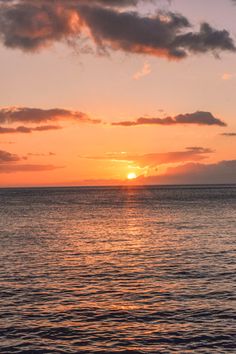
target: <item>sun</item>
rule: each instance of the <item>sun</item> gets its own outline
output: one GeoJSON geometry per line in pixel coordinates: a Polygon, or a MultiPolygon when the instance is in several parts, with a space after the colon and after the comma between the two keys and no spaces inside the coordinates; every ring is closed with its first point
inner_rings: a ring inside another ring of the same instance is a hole
{"type": "Polygon", "coordinates": [[[127,176],[128,181],[129,180],[133,180],[137,178],[137,176],[133,171],[131,174],[130,172],[127,176]]]}

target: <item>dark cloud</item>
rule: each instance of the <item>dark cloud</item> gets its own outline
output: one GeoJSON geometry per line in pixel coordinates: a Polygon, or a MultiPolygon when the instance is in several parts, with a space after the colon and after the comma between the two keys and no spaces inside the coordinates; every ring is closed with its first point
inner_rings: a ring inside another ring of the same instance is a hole
{"type": "MultiPolygon", "coordinates": [[[[57,0],[57,2],[64,5],[65,6],[75,6],[83,4],[84,5],[91,5],[89,6],[100,5],[106,7],[115,7],[120,8],[124,7],[135,6],[139,3],[146,2],[150,2],[154,3],[159,1],[161,0],[57,0]]],[[[11,4],[24,2],[29,4],[32,3],[32,0],[0,0],[0,3],[5,4],[11,4]]],[[[35,0],[39,3],[49,4],[52,3],[52,0],[35,0]]]]}
{"type": "Polygon", "coordinates": [[[81,25],[79,6],[87,6],[88,4],[92,7],[96,6],[113,7],[124,7],[137,4],[138,0],[60,0],[56,1],[48,0],[20,0],[16,1],[12,0],[6,1],[4,0],[0,2],[0,33],[5,46],[13,48],[19,48],[25,51],[34,51],[46,46],[46,47],[54,42],[70,39],[73,37],[79,38],[81,34],[81,25]]]}
{"type": "MultiPolygon", "coordinates": [[[[97,124],[103,123],[99,120],[90,118],[86,113],[76,111],[72,111],[65,109],[46,109],[22,107],[8,107],[0,109],[0,124],[6,124],[22,123],[26,124],[35,123],[35,124],[61,121],[72,120],[78,123],[97,124]]],[[[143,125],[157,125],[168,126],[180,124],[186,124],[190,125],[194,124],[199,125],[206,125],[210,126],[214,125],[219,126],[226,126],[226,123],[215,117],[209,112],[198,111],[194,113],[180,114],[174,117],[156,118],[151,118],[141,117],[134,121],[123,121],[110,123],[112,124],[110,125],[127,127],[143,125]]],[[[45,131],[62,129],[59,125],[41,125],[33,127],[23,125],[18,127],[0,126],[0,134],[21,133],[31,133],[37,131],[45,131]]]]}
{"type": "Polygon", "coordinates": [[[21,158],[16,155],[3,150],[0,150],[0,164],[3,165],[1,164],[16,162],[20,160],[20,159],[21,158]]]}
{"type": "Polygon", "coordinates": [[[226,126],[226,123],[225,123],[221,120],[215,117],[209,112],[198,111],[194,113],[191,113],[181,114],[174,117],[156,118],[145,118],[143,117],[139,118],[135,121],[127,121],[115,122],[111,124],[114,126],[122,126],[126,127],[142,125],[163,125],[165,126],[181,124],[189,124],[206,125],[210,126],[214,125],[221,126],[226,126]]]}
{"type": "MultiPolygon", "coordinates": [[[[23,107],[9,107],[0,109],[0,124],[20,123],[18,122],[25,123],[44,123],[52,121],[67,120],[73,120],[79,123],[85,123],[96,124],[100,123],[100,120],[92,119],[88,117],[85,113],[81,112],[55,108],[53,109],[46,109],[23,107]]],[[[45,130],[41,127],[37,127],[37,130],[45,130]]]]}
{"type": "Polygon", "coordinates": [[[190,32],[176,37],[174,44],[178,49],[178,47],[187,48],[190,52],[197,53],[205,53],[209,51],[222,50],[235,51],[235,46],[232,39],[230,37],[229,32],[225,30],[219,31],[210,26],[208,23],[202,23],[200,29],[199,33],[192,33],[190,32]]]}
{"type": "Polygon", "coordinates": [[[223,136],[230,137],[236,137],[236,132],[229,132],[227,133],[228,132],[220,134],[223,136]]]}
{"type": "Polygon", "coordinates": [[[169,168],[166,173],[158,176],[142,177],[138,178],[136,182],[138,184],[236,184],[236,160],[232,160],[230,161],[221,161],[217,163],[213,164],[190,163],[177,167],[173,168],[169,168]]]}
{"type": "MultiPolygon", "coordinates": [[[[121,7],[134,6],[138,4],[136,3],[143,2],[143,0],[75,0],[72,2],[79,4],[86,4],[91,6],[97,5],[101,5],[111,7],[115,6],[116,7],[121,7]]],[[[147,3],[147,1],[152,2],[150,1],[155,2],[153,0],[146,0],[147,3]]]]}
{"type": "Polygon", "coordinates": [[[86,157],[94,160],[108,160],[118,162],[127,162],[132,163],[139,166],[143,168],[148,167],[152,168],[159,165],[167,164],[180,163],[192,161],[199,161],[207,158],[209,154],[214,152],[210,149],[199,147],[190,147],[183,151],[179,151],[163,153],[153,153],[141,155],[135,155],[123,153],[111,153],[104,156],[100,156],[86,157]]]}
{"type": "Polygon", "coordinates": [[[15,128],[5,127],[0,126],[0,134],[4,134],[21,133],[31,133],[37,131],[42,132],[40,131],[45,131],[56,130],[61,129],[61,127],[56,125],[44,125],[46,126],[28,127],[24,126],[20,126],[15,128]]]}
{"type": "Polygon", "coordinates": [[[34,128],[30,128],[32,132],[33,131],[39,131],[37,132],[45,131],[56,130],[63,129],[60,126],[56,125],[46,125],[44,126],[38,126],[34,128]]]}
{"type": "Polygon", "coordinates": [[[133,0],[94,0],[90,1],[80,0],[60,0],[56,1],[42,0],[35,1],[31,0],[0,1],[0,38],[6,47],[19,48],[25,51],[35,51],[59,41],[78,41],[85,36],[92,38],[100,50],[106,51],[107,49],[120,50],[127,52],[147,54],[175,59],[180,59],[192,54],[212,52],[217,53],[225,50],[235,52],[236,48],[228,30],[217,30],[207,23],[202,24],[199,31],[193,31],[191,24],[187,18],[179,14],[169,12],[164,14],[159,13],[152,16],[144,16],[136,12],[125,9],[126,6],[135,5],[139,1],[133,0]]]}
{"type": "Polygon", "coordinates": [[[202,24],[199,32],[186,31],[191,27],[188,19],[181,15],[173,13],[151,17],[142,17],[138,14],[133,12],[128,13],[114,11],[111,9],[96,8],[87,6],[88,7],[80,7],[80,14],[82,14],[82,19],[90,30],[94,40],[100,46],[123,50],[127,52],[139,53],[143,53],[177,59],[185,58],[189,53],[205,53],[211,51],[219,51],[224,50],[235,51],[235,46],[229,34],[226,30],[220,31],[216,30],[206,23],[202,24]]]}

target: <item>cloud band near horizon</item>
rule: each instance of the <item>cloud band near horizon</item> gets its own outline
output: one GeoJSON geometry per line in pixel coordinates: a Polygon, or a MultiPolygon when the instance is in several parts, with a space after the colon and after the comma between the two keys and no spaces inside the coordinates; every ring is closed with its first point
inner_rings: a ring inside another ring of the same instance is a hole
{"type": "Polygon", "coordinates": [[[187,163],[177,167],[172,167],[167,170],[164,174],[151,176],[147,177],[141,176],[137,179],[136,183],[139,184],[157,185],[158,184],[174,184],[178,185],[193,184],[236,184],[236,160],[224,160],[218,162],[209,164],[197,163],[187,163]]]}
{"type": "Polygon", "coordinates": [[[198,147],[189,147],[182,151],[174,151],[163,153],[160,152],[141,155],[130,154],[124,153],[110,153],[102,156],[93,156],[81,157],[84,158],[94,160],[105,160],[113,162],[126,163],[130,163],[141,168],[155,168],[156,166],[188,162],[193,162],[200,161],[207,158],[210,154],[214,151],[208,148],[198,147]]]}

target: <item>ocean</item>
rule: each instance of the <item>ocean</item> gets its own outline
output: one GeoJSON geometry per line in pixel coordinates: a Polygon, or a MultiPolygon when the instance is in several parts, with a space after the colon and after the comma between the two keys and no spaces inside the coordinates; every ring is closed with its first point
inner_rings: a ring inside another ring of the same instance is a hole
{"type": "Polygon", "coordinates": [[[159,187],[129,187],[0,189],[0,353],[156,353],[236,353],[236,186],[165,186],[159,187]]]}

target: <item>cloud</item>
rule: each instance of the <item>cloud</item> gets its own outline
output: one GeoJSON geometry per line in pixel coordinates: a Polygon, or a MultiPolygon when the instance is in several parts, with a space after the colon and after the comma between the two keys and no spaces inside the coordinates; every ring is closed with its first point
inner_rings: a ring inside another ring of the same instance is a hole
{"type": "MultiPolygon", "coordinates": [[[[145,0],[88,0],[76,0],[73,2],[78,4],[81,3],[88,4],[89,2],[92,6],[97,5],[101,5],[111,7],[115,6],[116,7],[122,7],[133,6],[137,5],[138,2],[141,2],[145,0]]],[[[153,0],[148,0],[149,2],[153,0]]]]}
{"type": "Polygon", "coordinates": [[[230,161],[221,161],[217,163],[213,164],[188,163],[181,166],[169,168],[166,173],[161,175],[157,176],[144,177],[142,176],[136,180],[136,184],[236,184],[236,160],[232,160],[230,161]]]}
{"type": "Polygon", "coordinates": [[[226,123],[225,123],[221,120],[213,116],[212,113],[208,112],[200,111],[196,111],[198,112],[192,113],[181,114],[174,117],[156,118],[145,118],[143,117],[139,118],[135,121],[127,121],[115,122],[111,124],[114,126],[121,126],[126,127],[144,125],[160,125],[167,126],[181,124],[187,124],[206,125],[210,126],[214,125],[221,126],[226,126],[226,123]]]}
{"type": "Polygon", "coordinates": [[[111,0],[60,0],[56,1],[42,0],[24,0],[16,1],[10,0],[8,1],[0,1],[0,37],[5,46],[11,48],[18,48],[24,51],[34,52],[51,45],[56,42],[66,41],[68,42],[75,41],[79,42],[84,37],[92,39],[102,53],[108,50],[121,50],[125,52],[146,54],[173,59],[181,59],[186,57],[190,54],[195,54],[212,52],[217,54],[222,51],[236,52],[236,47],[228,31],[215,29],[209,23],[202,23],[198,32],[194,31],[188,19],[180,14],[169,12],[146,16],[124,8],[131,5],[136,5],[138,1],[134,0],[125,1],[111,0]]]}
{"type": "Polygon", "coordinates": [[[190,147],[183,151],[179,151],[163,153],[153,153],[141,155],[135,155],[124,153],[110,153],[103,156],[97,156],[87,157],[88,159],[99,160],[107,160],[115,162],[128,162],[137,165],[142,168],[146,168],[147,167],[152,168],[160,165],[169,164],[182,163],[188,161],[199,161],[207,158],[209,154],[214,152],[210,149],[199,147],[190,147]]]}
{"type": "Polygon", "coordinates": [[[166,13],[165,16],[159,14],[152,17],[142,17],[138,14],[133,12],[118,12],[111,9],[106,9],[98,7],[84,6],[80,8],[80,15],[83,21],[89,29],[94,40],[99,45],[105,47],[109,47],[116,50],[119,49],[127,52],[147,54],[158,56],[163,56],[174,59],[180,59],[186,57],[190,53],[205,53],[211,51],[224,50],[235,51],[235,46],[227,30],[219,31],[213,28],[207,23],[202,24],[199,32],[185,31],[191,27],[190,23],[187,18],[181,15],[173,13],[166,13]]]}
{"type": "MultiPolygon", "coordinates": [[[[62,4],[67,5],[71,5],[75,6],[81,4],[89,5],[88,4],[92,6],[97,5],[101,5],[107,7],[111,7],[122,8],[126,7],[135,6],[139,3],[146,3],[148,2],[153,3],[161,1],[159,0],[56,0],[62,4]]],[[[12,3],[16,2],[16,0],[0,0],[0,3],[12,3]]],[[[49,3],[53,1],[51,0],[36,0],[39,2],[44,3],[49,3]]],[[[30,3],[33,1],[31,0],[17,0],[18,2],[23,1],[30,3]]]]}
{"type": "Polygon", "coordinates": [[[150,74],[151,72],[151,68],[150,64],[146,62],[143,66],[141,70],[137,71],[133,76],[133,79],[136,80],[140,80],[141,78],[146,76],[150,74]]]}
{"type": "MultiPolygon", "coordinates": [[[[85,123],[96,124],[100,123],[100,120],[92,119],[86,114],[82,112],[56,108],[50,109],[46,109],[23,107],[9,107],[5,108],[0,108],[0,124],[20,123],[45,123],[53,121],[66,120],[73,120],[78,123],[85,123]]],[[[38,127],[38,131],[42,128],[38,127]]]]}
{"type": "Polygon", "coordinates": [[[10,163],[19,161],[20,159],[17,155],[9,153],[9,152],[2,150],[0,150],[0,163],[1,165],[6,163],[10,163]]]}
{"type": "Polygon", "coordinates": [[[50,153],[28,153],[27,155],[31,157],[33,156],[36,157],[34,156],[39,157],[45,157],[52,156],[56,156],[56,154],[52,152],[48,152],[50,153]]]}
{"type": "Polygon", "coordinates": [[[0,150],[0,173],[6,173],[27,172],[33,172],[46,171],[53,170],[59,168],[58,166],[49,165],[29,164],[24,164],[18,163],[25,159],[26,161],[26,158],[22,158],[15,154],[2,150],[0,150]]]}
{"type": "Polygon", "coordinates": [[[236,74],[226,73],[224,73],[221,78],[222,78],[223,81],[227,81],[231,80],[236,77],[236,74]]]}
{"type": "Polygon", "coordinates": [[[227,81],[232,79],[232,74],[228,73],[224,73],[221,78],[223,79],[221,80],[227,81]]]}
{"type": "Polygon", "coordinates": [[[203,185],[212,184],[236,184],[236,160],[230,160],[228,161],[221,161],[213,164],[193,163],[187,163],[176,167],[172,167],[163,173],[158,175],[148,176],[140,176],[134,180],[130,181],[125,180],[109,179],[111,180],[106,179],[78,181],[73,182],[73,185],[87,185],[91,186],[98,185],[104,186],[113,185],[179,185],[205,184],[203,185]]]}
{"type": "Polygon", "coordinates": [[[28,127],[24,126],[20,126],[15,128],[4,127],[0,126],[0,134],[5,134],[26,133],[26,134],[28,133],[46,131],[62,129],[60,126],[56,125],[44,125],[46,126],[28,127]]]}
{"type": "MultiPolygon", "coordinates": [[[[52,109],[46,109],[23,107],[9,107],[5,108],[0,108],[0,124],[7,125],[11,124],[20,123],[27,124],[18,126],[18,127],[0,126],[0,134],[8,134],[23,133],[28,134],[34,132],[38,132],[63,129],[61,126],[52,124],[47,125],[29,126],[26,125],[32,123],[36,124],[70,120],[78,123],[97,124],[102,124],[101,120],[90,118],[87,114],[82,112],[56,108],[52,109]]],[[[120,121],[111,123],[112,126],[120,126],[127,127],[143,125],[158,125],[167,126],[185,124],[207,125],[210,126],[215,125],[225,127],[226,123],[215,117],[209,112],[198,111],[193,113],[180,114],[174,117],[152,118],[141,117],[134,121],[120,121]]]]}
{"type": "Polygon", "coordinates": [[[32,172],[49,171],[54,170],[60,168],[52,165],[28,164],[22,164],[14,165],[4,164],[0,164],[0,173],[7,173],[26,172],[32,172]]]}
{"type": "Polygon", "coordinates": [[[223,136],[230,137],[236,137],[236,132],[228,132],[220,134],[223,136]]]}

